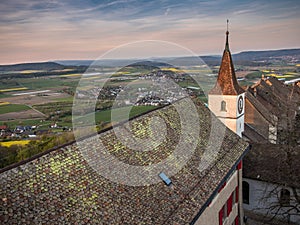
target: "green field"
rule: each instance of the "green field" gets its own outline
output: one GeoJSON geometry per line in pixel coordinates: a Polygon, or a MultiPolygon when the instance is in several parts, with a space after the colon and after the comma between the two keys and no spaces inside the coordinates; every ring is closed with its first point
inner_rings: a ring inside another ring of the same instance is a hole
{"type": "MultiPolygon", "coordinates": [[[[0,125],[3,125],[4,123],[9,126],[7,127],[13,128],[18,125],[26,126],[30,126],[34,125],[45,124],[40,122],[42,120],[38,119],[32,119],[30,120],[23,120],[19,121],[19,120],[10,121],[0,122],[0,125]]],[[[50,122],[52,121],[49,121],[45,123],[49,124],[52,123],[50,122]]]]}
{"type": "Polygon", "coordinates": [[[102,110],[95,113],[95,114],[91,113],[86,115],[83,117],[78,117],[79,121],[76,121],[76,120],[76,116],[74,119],[76,122],[75,123],[76,126],[82,124],[83,126],[90,125],[94,125],[94,120],[96,124],[106,124],[112,122],[112,123],[116,123],[128,120],[128,119],[142,114],[159,107],[153,106],[136,106],[130,107],[132,106],[125,106],[127,107],[122,107],[114,109],[113,108],[114,117],[112,118],[111,119],[112,113],[111,109],[102,110]],[[129,118],[128,117],[128,110],[129,112],[129,118]],[[94,118],[92,117],[95,116],[94,118]]]}
{"type": "MultiPolygon", "coordinates": [[[[128,106],[127,107],[123,107],[114,109],[113,108],[115,117],[113,122],[119,122],[128,119],[126,113],[130,110],[129,117],[131,118],[138,115],[142,114],[146,112],[154,109],[158,107],[152,106],[133,106],[131,110],[130,109],[132,107],[128,106]]],[[[95,113],[95,118],[96,122],[101,122],[99,121],[106,122],[111,122],[111,109],[107,109],[109,110],[105,110],[98,112],[95,113]]]]}
{"type": "Polygon", "coordinates": [[[0,85],[0,89],[14,88],[18,88],[23,87],[15,80],[17,79],[1,79],[0,85]]]}
{"type": "Polygon", "coordinates": [[[261,77],[263,73],[260,71],[254,71],[256,72],[252,72],[246,75],[246,78],[249,79],[261,78],[261,77]]]}
{"type": "Polygon", "coordinates": [[[54,78],[44,77],[41,77],[37,78],[21,78],[15,79],[21,86],[26,87],[33,90],[49,88],[54,87],[64,86],[75,87],[77,86],[79,80],[77,79],[69,79],[69,80],[61,78],[54,78]]]}
{"type": "Polygon", "coordinates": [[[1,93],[0,91],[0,98],[4,98],[11,97],[11,95],[6,93],[1,93]]]}
{"type": "Polygon", "coordinates": [[[8,104],[10,105],[6,105],[0,106],[0,114],[8,113],[13,112],[18,112],[30,109],[30,107],[26,105],[16,104],[8,104]]]}
{"type": "MultiPolygon", "coordinates": [[[[39,130],[48,129],[49,126],[55,122],[61,127],[72,127],[72,117],[73,116],[69,115],[64,117],[60,117],[58,121],[46,120],[42,120],[42,122],[41,123],[41,119],[23,120],[7,121],[5,122],[9,127],[13,128],[18,125],[24,125],[22,126],[31,125],[39,125],[38,131],[39,130]]],[[[128,107],[123,107],[114,109],[114,112],[116,116],[113,122],[119,122],[128,119],[126,113],[129,109],[130,111],[129,117],[131,118],[135,116],[139,115],[156,108],[158,107],[153,106],[135,106],[130,110],[131,106],[126,106],[128,107]]],[[[111,109],[105,109],[107,110],[102,110],[95,113],[95,119],[96,123],[100,123],[102,122],[107,123],[111,122],[111,109]]],[[[4,122],[0,122],[1,126],[4,122]]]]}

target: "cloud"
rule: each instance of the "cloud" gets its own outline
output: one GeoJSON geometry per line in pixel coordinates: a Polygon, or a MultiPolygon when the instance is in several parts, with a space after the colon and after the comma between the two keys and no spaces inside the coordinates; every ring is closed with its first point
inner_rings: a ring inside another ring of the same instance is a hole
{"type": "Polygon", "coordinates": [[[127,42],[145,39],[158,39],[175,42],[192,49],[201,54],[210,53],[218,53],[223,48],[224,34],[226,27],[226,19],[230,19],[230,32],[235,43],[236,50],[248,49],[262,47],[264,43],[269,48],[282,48],[286,46],[297,46],[298,42],[295,37],[299,37],[299,5],[292,0],[282,1],[272,1],[272,4],[267,1],[237,1],[221,0],[217,1],[171,0],[117,0],[113,1],[105,0],[100,1],[90,0],[68,0],[64,1],[48,0],[12,0],[0,2],[0,47],[5,53],[0,54],[0,62],[9,62],[15,60],[39,60],[71,58],[91,58],[95,57],[111,48],[127,42]],[[276,41],[270,41],[272,31],[276,33],[276,41]],[[253,41],[259,35],[259,43],[253,41]]]}

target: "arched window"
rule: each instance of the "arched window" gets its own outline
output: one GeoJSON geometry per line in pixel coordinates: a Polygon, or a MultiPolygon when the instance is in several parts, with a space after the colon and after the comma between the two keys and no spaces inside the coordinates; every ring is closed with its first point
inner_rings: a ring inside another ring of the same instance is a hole
{"type": "Polygon", "coordinates": [[[226,111],[226,102],[223,100],[221,103],[221,111],[226,111]]]}
{"type": "Polygon", "coordinates": [[[289,206],[290,202],[290,191],[286,189],[282,189],[280,193],[280,205],[283,206],[289,206]]]}
{"type": "Polygon", "coordinates": [[[249,183],[245,181],[243,181],[242,184],[242,189],[243,199],[243,203],[248,204],[249,204],[249,191],[250,191],[249,187],[249,183]]]}

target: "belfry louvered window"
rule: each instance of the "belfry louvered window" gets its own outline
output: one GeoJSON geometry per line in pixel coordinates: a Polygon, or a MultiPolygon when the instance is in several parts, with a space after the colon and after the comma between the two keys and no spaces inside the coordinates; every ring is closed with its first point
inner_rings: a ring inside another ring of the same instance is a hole
{"type": "Polygon", "coordinates": [[[221,103],[221,111],[227,111],[226,108],[226,102],[223,100],[221,103]]]}

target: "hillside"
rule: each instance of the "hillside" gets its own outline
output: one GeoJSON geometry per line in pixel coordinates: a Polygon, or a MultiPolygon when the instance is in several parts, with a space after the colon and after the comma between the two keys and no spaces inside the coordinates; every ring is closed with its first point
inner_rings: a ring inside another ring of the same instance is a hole
{"type": "Polygon", "coordinates": [[[253,61],[262,60],[268,60],[276,58],[281,59],[279,58],[283,59],[287,57],[292,57],[296,59],[296,60],[300,60],[300,49],[285,49],[281,50],[276,50],[256,51],[247,51],[236,54],[233,55],[233,59],[238,60],[249,60],[253,61]]]}
{"type": "MultiPolygon", "coordinates": [[[[287,62],[287,63],[291,62],[298,63],[300,62],[300,49],[284,49],[280,50],[275,50],[253,51],[245,51],[231,55],[236,64],[251,66],[267,65],[277,60],[281,60],[287,62]]],[[[112,67],[120,65],[129,65],[139,60],[136,59],[105,59],[97,61],[97,65],[102,66],[110,66],[112,67]]],[[[185,65],[193,64],[195,62],[189,62],[196,60],[192,57],[185,57],[175,58],[154,58],[150,60],[155,62],[166,61],[173,62],[175,65],[178,61],[179,63],[185,62],[185,65]]],[[[91,60],[63,60],[55,62],[68,66],[72,65],[74,66],[83,65],[88,66],[94,62],[91,60]]],[[[221,59],[221,55],[213,56],[207,55],[205,56],[200,56],[201,59],[210,66],[215,66],[220,64],[221,59]]]]}
{"type": "MultiPolygon", "coordinates": [[[[279,62],[284,63],[295,63],[295,64],[300,62],[300,49],[284,49],[282,50],[276,50],[254,51],[244,51],[239,53],[233,54],[232,55],[233,60],[236,65],[253,66],[258,66],[269,65],[273,63],[279,62]]],[[[202,59],[210,66],[215,66],[220,64],[221,60],[221,55],[219,56],[201,56],[202,59]]]]}
{"type": "MultiPolygon", "coordinates": [[[[287,63],[300,63],[300,49],[284,49],[280,50],[251,51],[245,51],[238,53],[232,55],[235,64],[240,65],[256,66],[263,65],[267,65],[273,63],[277,61],[281,61],[287,63]]],[[[0,65],[0,72],[14,72],[28,70],[39,70],[48,71],[68,69],[77,69],[84,70],[95,61],[91,60],[61,60],[59,61],[51,62],[31,63],[27,63],[11,65],[0,65]]],[[[195,63],[193,57],[180,57],[175,58],[164,58],[142,59],[107,59],[99,60],[94,66],[116,67],[122,65],[138,64],[140,60],[144,60],[147,62],[151,62],[151,66],[161,66],[159,65],[153,65],[154,62],[158,63],[159,62],[169,61],[176,65],[179,61],[180,63],[185,62],[184,64],[186,65],[195,63]]],[[[211,56],[199,56],[202,60],[210,66],[220,65],[221,56],[211,56]]]]}
{"type": "Polygon", "coordinates": [[[0,65],[0,72],[15,71],[34,70],[44,70],[48,71],[55,70],[61,70],[65,68],[65,66],[54,62],[43,62],[39,63],[26,63],[10,65],[0,65]]]}

